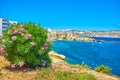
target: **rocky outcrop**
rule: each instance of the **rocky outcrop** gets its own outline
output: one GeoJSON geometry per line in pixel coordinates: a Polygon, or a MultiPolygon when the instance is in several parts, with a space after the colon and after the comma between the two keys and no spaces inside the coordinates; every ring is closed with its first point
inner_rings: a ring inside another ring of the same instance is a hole
{"type": "Polygon", "coordinates": [[[50,57],[55,57],[60,59],[65,60],[66,57],[64,55],[58,54],[53,51],[51,51],[48,53],[50,57]]]}

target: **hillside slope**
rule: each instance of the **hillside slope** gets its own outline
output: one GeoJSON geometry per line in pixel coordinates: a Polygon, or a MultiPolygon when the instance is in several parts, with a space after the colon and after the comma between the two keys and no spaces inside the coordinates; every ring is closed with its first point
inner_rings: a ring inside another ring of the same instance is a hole
{"type": "MultiPolygon", "coordinates": [[[[5,59],[3,56],[0,56],[0,67],[2,74],[0,76],[0,80],[41,80],[40,78],[36,76],[39,72],[40,73],[40,71],[36,70],[29,71],[27,68],[21,69],[12,70],[10,67],[10,63],[6,60],[5,59]]],[[[96,72],[92,70],[86,69],[83,68],[77,65],[71,65],[65,62],[62,58],[58,57],[59,55],[58,56],[54,55],[53,56],[54,52],[52,50],[50,53],[50,56],[52,60],[52,65],[55,65],[55,71],[64,71],[74,73],[76,74],[77,72],[77,74],[82,73],[86,73],[94,75],[97,79],[98,80],[120,80],[120,78],[119,78],[112,76],[96,72]]],[[[42,79],[42,80],[46,80],[47,79],[42,79]]],[[[43,74],[39,74],[40,75],[41,75],[43,74]]],[[[53,74],[52,76],[54,76],[53,74]]]]}

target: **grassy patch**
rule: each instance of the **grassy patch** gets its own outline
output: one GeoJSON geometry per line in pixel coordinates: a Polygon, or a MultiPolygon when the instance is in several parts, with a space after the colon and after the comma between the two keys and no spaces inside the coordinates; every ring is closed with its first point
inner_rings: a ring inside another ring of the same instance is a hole
{"type": "Polygon", "coordinates": [[[74,68],[85,69],[90,70],[90,66],[87,66],[89,65],[82,63],[84,64],[75,64],[77,65],[73,64],[75,65],[70,64],[70,66],[74,68]]]}
{"type": "Polygon", "coordinates": [[[89,67],[88,65],[83,63],[83,64],[80,65],[80,67],[86,69],[90,69],[90,65],[89,67]]]}
{"type": "Polygon", "coordinates": [[[95,76],[90,74],[84,73],[74,73],[65,71],[61,71],[57,70],[54,72],[50,69],[52,68],[41,68],[43,69],[39,70],[37,74],[33,80],[35,79],[38,80],[42,80],[40,79],[47,80],[96,80],[95,76]]]}

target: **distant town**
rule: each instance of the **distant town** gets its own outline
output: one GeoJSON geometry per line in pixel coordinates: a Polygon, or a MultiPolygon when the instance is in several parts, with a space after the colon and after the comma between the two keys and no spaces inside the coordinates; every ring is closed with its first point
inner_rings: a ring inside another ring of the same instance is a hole
{"type": "Polygon", "coordinates": [[[93,37],[107,37],[116,38],[120,38],[120,30],[116,30],[106,31],[88,31],[74,30],[55,30],[47,29],[48,33],[50,39],[53,40],[59,39],[59,40],[63,39],[72,40],[77,40],[90,41],[94,41],[90,38],[93,37]]]}
{"type": "MultiPolygon", "coordinates": [[[[116,38],[120,38],[120,30],[116,30],[106,31],[89,31],[75,30],[53,30],[49,28],[47,29],[48,35],[49,40],[59,40],[63,39],[72,40],[81,40],[94,41],[89,37],[109,37],[116,38]]],[[[3,32],[9,27],[13,24],[15,23],[16,24],[19,22],[15,21],[10,21],[6,19],[2,18],[0,18],[0,37],[2,37],[2,32],[3,32]]]]}

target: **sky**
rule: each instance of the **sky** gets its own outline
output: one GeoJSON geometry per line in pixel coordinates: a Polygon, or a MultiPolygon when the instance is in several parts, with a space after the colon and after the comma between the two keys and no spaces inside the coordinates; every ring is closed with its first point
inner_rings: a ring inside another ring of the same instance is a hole
{"type": "Polygon", "coordinates": [[[39,24],[43,27],[47,28],[56,29],[65,29],[84,30],[120,30],[120,0],[0,0],[0,16],[1,18],[5,18],[9,20],[17,21],[20,23],[26,22],[30,22],[30,21],[34,23],[39,24]]]}

